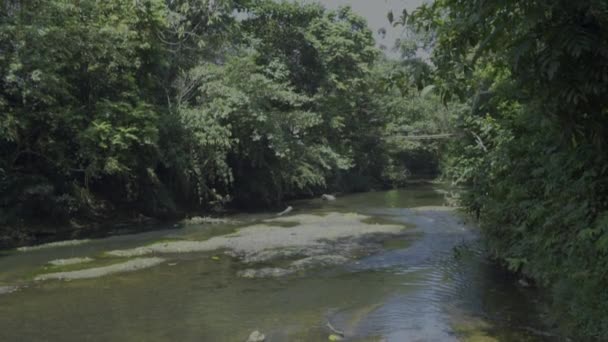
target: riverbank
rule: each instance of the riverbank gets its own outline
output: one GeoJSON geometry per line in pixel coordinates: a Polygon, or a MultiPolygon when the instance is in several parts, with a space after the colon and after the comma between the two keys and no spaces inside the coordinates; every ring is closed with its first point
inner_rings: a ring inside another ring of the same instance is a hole
{"type": "MultiPolygon", "coordinates": [[[[121,210],[115,210],[111,213],[105,213],[87,217],[81,216],[75,216],[63,223],[52,222],[26,221],[17,222],[10,225],[0,225],[0,251],[23,247],[27,247],[69,240],[79,240],[93,238],[103,238],[115,235],[121,235],[160,229],[168,226],[175,227],[180,227],[182,223],[187,223],[188,218],[214,218],[220,220],[242,213],[247,213],[232,207],[226,207],[221,210],[209,211],[178,211],[174,216],[159,218],[147,216],[140,212],[121,210]]],[[[405,186],[413,188],[435,184],[440,184],[434,179],[416,178],[408,181],[405,186]]],[[[276,212],[280,211],[291,204],[304,201],[317,200],[321,197],[321,193],[310,196],[302,197],[288,201],[283,207],[271,208],[276,212]]],[[[258,213],[269,217],[273,215],[272,211],[258,210],[250,213],[258,213]]],[[[345,196],[349,193],[340,193],[340,196],[345,196]]]]}
{"type": "Polygon", "coordinates": [[[164,223],[164,221],[141,215],[117,215],[113,217],[106,216],[95,219],[73,218],[67,222],[63,223],[50,222],[46,223],[38,222],[23,222],[0,226],[0,251],[13,249],[23,247],[32,247],[39,245],[74,239],[101,238],[117,234],[124,234],[138,231],[143,232],[164,223]]]}

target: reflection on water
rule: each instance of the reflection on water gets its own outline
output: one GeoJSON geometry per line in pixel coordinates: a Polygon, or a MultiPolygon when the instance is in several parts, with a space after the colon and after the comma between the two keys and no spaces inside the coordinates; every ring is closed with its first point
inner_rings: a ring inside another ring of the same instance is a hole
{"type": "MultiPolygon", "coordinates": [[[[236,277],[236,272],[244,266],[228,257],[213,258],[208,254],[187,254],[171,256],[171,261],[158,267],[138,272],[82,281],[35,283],[11,295],[0,295],[0,341],[244,341],[252,330],[265,332],[268,341],[327,341],[330,333],[327,322],[345,333],[348,341],[548,341],[557,339],[543,334],[534,292],[516,287],[516,281],[484,260],[476,232],[465,226],[457,214],[431,207],[444,204],[444,194],[432,186],[418,186],[413,189],[352,195],[327,203],[317,200],[295,202],[296,213],[344,211],[374,215],[376,219],[401,222],[413,227],[409,239],[386,243],[386,251],[339,267],[300,274],[282,279],[245,279],[236,277]]],[[[84,245],[12,254],[0,258],[0,285],[22,281],[48,261],[59,258],[93,256],[108,250],[127,248],[169,238],[197,237],[232,232],[235,226],[219,225],[210,230],[201,226],[96,240],[84,245]]]]}

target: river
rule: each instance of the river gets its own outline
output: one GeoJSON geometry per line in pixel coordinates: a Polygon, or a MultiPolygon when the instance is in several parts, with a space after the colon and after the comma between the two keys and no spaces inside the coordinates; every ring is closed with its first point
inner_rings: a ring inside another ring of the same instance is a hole
{"type": "MultiPolygon", "coordinates": [[[[331,202],[316,200],[294,202],[292,215],[317,215],[321,223],[331,228],[330,213],[355,213],[372,217],[365,222],[382,227],[403,226],[403,232],[374,242],[383,246],[356,255],[337,265],[311,268],[276,277],[250,278],[242,276],[243,261],[222,250],[163,253],[161,264],[132,272],[118,273],[92,279],[35,281],[37,274],[48,272],[50,260],[90,257],[96,259],[91,265],[99,266],[114,263],[116,258],[103,253],[175,241],[205,241],[213,237],[229,235],[236,239],[246,235],[241,229],[256,224],[273,215],[264,213],[234,215],[232,223],[198,224],[176,227],[172,225],[152,231],[21,251],[0,253],[0,286],[15,292],[0,294],[0,341],[246,341],[252,331],[257,330],[266,335],[266,341],[328,341],[340,329],[346,341],[465,341],[475,342],[510,341],[558,341],[543,326],[543,301],[538,291],[520,286],[517,280],[499,269],[485,258],[477,230],[455,211],[444,206],[446,189],[439,185],[419,185],[403,190],[348,195],[331,202]]],[[[303,228],[294,223],[281,228],[296,231],[303,228]]],[[[275,267],[285,262],[274,260],[266,265],[275,267]]]]}

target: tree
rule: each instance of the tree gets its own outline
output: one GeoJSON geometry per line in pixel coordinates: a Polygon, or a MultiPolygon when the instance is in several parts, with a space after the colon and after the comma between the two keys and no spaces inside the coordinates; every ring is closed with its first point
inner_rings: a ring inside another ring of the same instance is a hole
{"type": "Polygon", "coordinates": [[[150,77],[151,67],[149,57],[155,54],[158,47],[151,42],[152,31],[163,26],[162,2],[152,0],[137,2],[109,1],[101,3],[86,1],[77,5],[69,2],[45,1],[13,2],[14,16],[9,16],[1,27],[0,44],[4,52],[0,64],[1,81],[0,108],[3,116],[1,146],[5,181],[12,190],[7,193],[10,200],[24,200],[25,193],[44,191],[46,195],[69,195],[71,185],[88,187],[93,179],[108,176],[121,178],[125,188],[156,156],[156,109],[141,92],[150,77]]]}
{"type": "Polygon", "coordinates": [[[600,338],[608,333],[606,309],[608,301],[603,286],[607,281],[608,231],[606,220],[608,197],[606,146],[607,111],[606,94],[608,82],[606,26],[608,18],[608,5],[603,1],[529,1],[523,2],[442,0],[424,6],[406,20],[421,29],[432,30],[437,38],[433,56],[437,86],[445,100],[456,96],[471,108],[460,117],[460,128],[464,138],[453,145],[449,163],[452,177],[472,187],[464,204],[479,217],[492,254],[514,271],[520,272],[552,290],[556,317],[569,332],[581,339],[600,338]]]}

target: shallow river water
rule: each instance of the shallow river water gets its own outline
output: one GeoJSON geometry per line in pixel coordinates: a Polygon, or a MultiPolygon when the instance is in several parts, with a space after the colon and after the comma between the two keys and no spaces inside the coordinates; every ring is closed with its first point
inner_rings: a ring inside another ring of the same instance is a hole
{"type": "MultiPolygon", "coordinates": [[[[384,250],[333,267],[308,270],[280,278],[250,279],[237,276],[237,271],[244,268],[241,262],[219,251],[199,253],[182,253],[166,256],[166,261],[152,268],[91,279],[64,281],[33,281],[35,275],[45,271],[45,264],[54,259],[100,256],[106,251],[144,246],[153,242],[180,239],[203,239],[233,232],[239,228],[232,224],[192,225],[93,240],[77,245],[0,253],[0,287],[19,286],[17,292],[0,294],[0,341],[246,341],[251,331],[258,330],[266,335],[266,341],[328,341],[334,332],[327,325],[342,331],[346,341],[514,341],[558,341],[542,326],[542,303],[536,291],[518,286],[517,281],[484,259],[476,229],[465,223],[458,213],[444,206],[444,192],[439,185],[423,185],[404,190],[359,194],[340,197],[334,203],[317,200],[294,202],[294,214],[357,213],[374,217],[378,221],[404,225],[406,234],[384,242],[384,250]]],[[[248,226],[272,214],[235,215],[241,226],[248,226]]],[[[101,262],[111,263],[110,257],[101,262]]]]}

